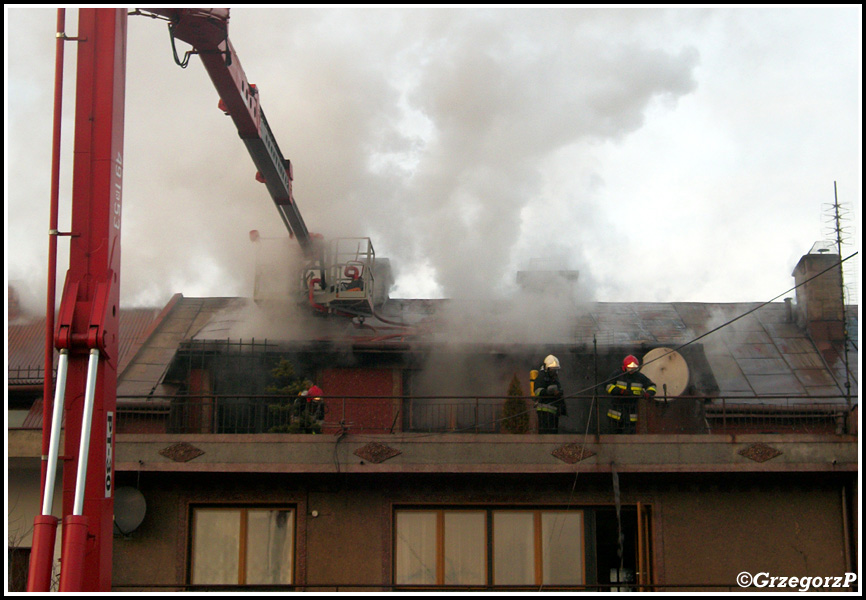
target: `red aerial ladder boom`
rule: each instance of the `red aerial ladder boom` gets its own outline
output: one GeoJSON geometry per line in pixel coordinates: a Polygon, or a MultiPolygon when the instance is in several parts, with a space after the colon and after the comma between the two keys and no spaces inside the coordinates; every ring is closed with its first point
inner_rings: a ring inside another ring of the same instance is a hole
{"type": "Polygon", "coordinates": [[[375,254],[368,238],[337,239],[325,244],[320,237],[308,231],[292,193],[292,165],[283,156],[262,110],[258,90],[255,85],[249,83],[228,35],[229,9],[223,8],[142,8],[137,13],[168,19],[173,49],[177,39],[189,44],[194,48],[180,61],[175,47],[175,61],[185,67],[191,54],[198,54],[220,97],[219,107],[231,117],[258,171],[256,178],[265,185],[289,233],[298,240],[304,252],[307,263],[300,278],[297,298],[309,298],[309,304],[314,310],[327,314],[335,313],[347,316],[365,316],[371,314],[375,298],[374,279],[375,254]]]}
{"type": "Polygon", "coordinates": [[[260,105],[258,90],[248,82],[233,46],[228,38],[229,8],[154,8],[141,10],[168,18],[172,41],[179,39],[191,45],[194,53],[199,55],[220,97],[220,107],[230,115],[258,170],[257,178],[265,184],[290,234],[294,236],[307,254],[311,252],[312,240],[292,194],[292,171],[290,161],[284,158],[271,131],[260,105]]]}

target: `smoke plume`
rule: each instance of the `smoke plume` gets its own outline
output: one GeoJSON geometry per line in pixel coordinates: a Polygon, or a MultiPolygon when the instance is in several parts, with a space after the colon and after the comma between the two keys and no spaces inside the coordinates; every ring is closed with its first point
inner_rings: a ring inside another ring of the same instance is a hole
{"type": "MultiPolygon", "coordinates": [[[[531,259],[560,253],[567,245],[569,268],[582,270],[591,279],[584,251],[600,240],[596,190],[602,183],[594,167],[593,146],[620,140],[641,127],[648,108],[661,100],[669,106],[695,89],[696,51],[686,46],[667,51],[650,41],[673,27],[670,13],[564,9],[341,8],[233,9],[229,32],[250,82],[258,84],[263,108],[284,155],[293,161],[295,197],[310,230],[328,236],[371,236],[378,254],[392,259],[403,297],[499,298],[514,291],[514,274],[531,259]],[[564,159],[566,154],[586,158],[577,165],[564,159]]],[[[285,236],[284,228],[230,120],[216,108],[217,95],[196,56],[185,70],[174,65],[166,24],[142,17],[129,17],[121,287],[124,305],[161,304],[178,290],[189,296],[252,296],[255,251],[247,232],[256,228],[265,236],[285,236]]],[[[53,10],[22,13],[43,36],[15,46],[14,60],[39,58],[39,113],[12,115],[30,122],[48,122],[53,40],[53,10]]],[[[67,55],[65,140],[70,144],[74,86],[74,51],[67,55]]],[[[47,197],[47,173],[35,180],[34,192],[47,197]]],[[[68,30],[75,30],[75,11],[68,11],[68,30]]],[[[41,138],[47,155],[50,138],[41,138]]]]}

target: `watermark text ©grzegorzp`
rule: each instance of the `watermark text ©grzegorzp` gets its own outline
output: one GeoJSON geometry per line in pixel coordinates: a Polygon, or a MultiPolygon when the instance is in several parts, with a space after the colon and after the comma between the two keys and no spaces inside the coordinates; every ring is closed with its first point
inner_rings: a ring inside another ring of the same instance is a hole
{"type": "Polygon", "coordinates": [[[830,588],[846,588],[852,586],[857,580],[857,574],[848,572],[844,576],[826,577],[811,577],[807,576],[799,577],[788,577],[772,576],[766,572],[760,572],[754,575],[747,572],[741,572],[737,577],[737,583],[740,587],[777,588],[794,588],[800,591],[807,591],[811,589],[830,588]]]}

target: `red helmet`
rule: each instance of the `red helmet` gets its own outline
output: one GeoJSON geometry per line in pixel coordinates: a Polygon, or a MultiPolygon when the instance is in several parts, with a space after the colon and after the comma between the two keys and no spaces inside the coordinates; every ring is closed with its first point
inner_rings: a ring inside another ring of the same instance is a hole
{"type": "Polygon", "coordinates": [[[623,372],[636,371],[640,366],[639,360],[633,355],[629,355],[624,358],[622,365],[623,372]]]}

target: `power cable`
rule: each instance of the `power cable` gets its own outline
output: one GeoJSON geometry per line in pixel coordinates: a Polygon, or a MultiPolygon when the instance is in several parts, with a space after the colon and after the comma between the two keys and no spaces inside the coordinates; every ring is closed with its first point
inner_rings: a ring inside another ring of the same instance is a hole
{"type": "MultiPolygon", "coordinates": [[[[676,352],[721,329],[752,313],[834,268],[838,267],[845,261],[840,261],[798,285],[738,316],[699,336],[681,345],[670,352],[676,352]]],[[[620,487],[619,478],[614,463],[611,463],[618,530],[617,542],[618,546],[619,569],[617,573],[617,579],[621,577],[624,565],[623,546],[624,542],[620,511],[620,487]]],[[[575,476],[566,506],[566,512],[572,507],[574,495],[580,470],[580,460],[578,460],[575,470],[575,476]]],[[[581,447],[581,455],[585,447],[592,415],[592,411],[595,401],[594,395],[588,413],[586,430],[584,436],[584,442],[581,447]]],[[[616,376],[595,385],[591,388],[597,390],[599,386],[616,379],[616,376]]],[[[662,358],[671,353],[667,353],[659,357],[646,362],[644,366],[662,358]]],[[[577,394],[571,396],[579,395],[589,390],[585,389],[577,394]]],[[[844,259],[847,260],[855,255],[856,253],[844,259]]],[[[551,531],[551,541],[553,533],[551,531]]],[[[543,584],[539,589],[543,589],[543,584]]]]}
{"type": "MultiPolygon", "coordinates": [[[[838,267],[844,262],[857,255],[855,252],[837,263],[769,300],[760,304],[749,310],[690,340],[675,348],[672,352],[677,352],[755,312],[785,295],[821,276],[827,272],[838,267]]],[[[619,579],[623,566],[623,536],[620,515],[620,494],[618,474],[613,463],[611,463],[618,527],[618,555],[620,562],[619,579]]],[[[575,468],[575,474],[570,493],[565,506],[566,513],[573,505],[575,492],[580,470],[581,455],[575,468]]],[[[563,397],[563,401],[580,396],[587,392],[616,379],[616,376],[595,384],[590,388],[584,388],[576,393],[563,397]]],[[[582,455],[587,441],[589,428],[592,418],[592,412],[596,399],[594,394],[588,412],[586,428],[584,434],[584,442],[580,449],[582,455]]],[[[511,416],[492,420],[487,424],[494,425],[518,415],[509,415],[511,416]]],[[[466,428],[454,430],[455,433],[474,429],[478,424],[466,428]]],[[[666,354],[643,364],[649,364],[663,358],[666,354]]],[[[358,439],[363,439],[367,436],[360,434],[358,439]]],[[[543,583],[538,588],[540,592],[544,587],[543,583]]],[[[564,520],[560,530],[560,534],[565,525],[564,520]]],[[[518,414],[530,414],[529,409],[523,413],[518,414]]],[[[431,437],[440,433],[429,433],[431,437]]],[[[417,436],[413,439],[418,439],[426,436],[417,436]]],[[[554,534],[552,528],[550,542],[554,534]]],[[[340,439],[344,438],[341,434],[340,439]]]]}
{"type": "MultiPolygon", "coordinates": [[[[671,351],[677,352],[751,314],[830,271],[838,267],[846,261],[856,256],[859,252],[855,252],[845,258],[798,284],[767,301],[759,304],[751,309],[678,346],[671,351]]],[[[505,420],[524,414],[531,414],[532,410],[527,410],[523,413],[519,413],[486,422],[452,430],[451,433],[459,433],[472,430],[481,425],[493,426],[505,420]]],[[[563,396],[563,401],[580,397],[591,391],[595,390],[609,382],[617,380],[618,374],[595,384],[591,387],[583,388],[572,394],[563,396]]],[[[643,367],[667,356],[668,353],[646,362],[643,367]]],[[[429,436],[441,435],[441,432],[430,432],[429,436]]],[[[358,434],[362,439],[365,434],[358,434]]]]}

